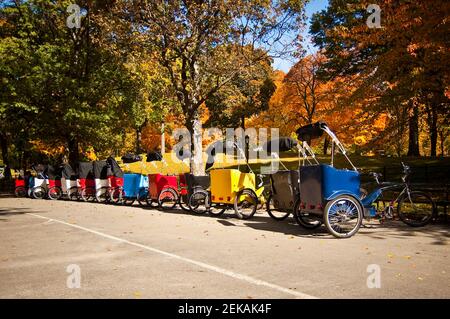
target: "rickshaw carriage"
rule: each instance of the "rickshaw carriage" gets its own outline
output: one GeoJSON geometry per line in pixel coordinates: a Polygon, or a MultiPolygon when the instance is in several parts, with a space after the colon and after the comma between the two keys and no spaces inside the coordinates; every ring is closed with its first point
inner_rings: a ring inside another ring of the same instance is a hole
{"type": "Polygon", "coordinates": [[[124,186],[124,174],[122,170],[116,160],[112,157],[108,157],[107,160],[106,160],[109,166],[111,174],[108,176],[110,187],[113,189],[124,186]]]}
{"type": "Polygon", "coordinates": [[[299,191],[299,171],[293,170],[281,170],[277,172],[270,175],[271,191],[271,197],[273,206],[278,210],[288,211],[292,209],[297,198],[299,191]]]}
{"type": "Polygon", "coordinates": [[[236,169],[218,169],[216,170],[211,170],[210,174],[211,180],[211,202],[218,204],[233,205],[236,197],[239,192],[246,188],[251,189],[256,189],[256,179],[254,173],[244,173],[236,169]]]}
{"type": "Polygon", "coordinates": [[[110,181],[109,176],[112,175],[110,167],[107,161],[94,161],[92,165],[93,165],[93,170],[95,182],[95,197],[98,202],[104,202],[109,200],[110,181]]]}
{"type": "Polygon", "coordinates": [[[123,187],[123,203],[125,204],[132,205],[142,194],[149,187],[149,183],[148,176],[140,174],[130,174],[126,173],[123,178],[124,182],[123,187]]]}
{"type": "Polygon", "coordinates": [[[62,190],[62,183],[61,179],[62,175],[62,168],[59,166],[55,167],[50,165],[47,168],[48,185],[48,189],[47,194],[48,198],[52,200],[56,200],[60,199],[63,193],[62,190]]]}
{"type": "Polygon", "coordinates": [[[148,174],[149,190],[149,203],[153,202],[157,203],[161,207],[165,207],[164,203],[169,203],[171,207],[175,206],[178,200],[178,180],[177,176],[171,176],[160,174],[148,174]]]}
{"type": "Polygon", "coordinates": [[[78,176],[71,166],[70,164],[65,164],[62,166],[61,177],[61,185],[62,193],[67,195],[68,198],[73,200],[78,198],[78,189],[77,184],[78,176]]]}
{"type": "Polygon", "coordinates": [[[34,198],[37,199],[43,199],[47,194],[48,187],[47,170],[47,165],[39,164],[37,165],[32,167],[35,172],[36,172],[36,176],[30,178],[29,195],[34,198]]]}
{"type": "Polygon", "coordinates": [[[78,177],[79,175],[78,184],[80,197],[85,201],[93,200],[95,199],[96,187],[95,178],[93,168],[93,162],[78,162],[78,177]]]}
{"type": "Polygon", "coordinates": [[[294,211],[297,221],[302,225],[309,228],[314,228],[320,226],[322,220],[330,233],[334,236],[340,238],[347,238],[352,236],[359,230],[363,216],[363,206],[360,200],[360,174],[346,154],[346,150],[335,135],[328,127],[326,123],[320,122],[299,128],[296,132],[299,140],[307,141],[322,136],[323,132],[327,133],[332,139],[331,165],[323,165],[325,164],[306,166],[300,167],[300,200],[295,206],[294,211]],[[334,152],[336,145],[353,168],[353,170],[334,168],[334,152]]]}

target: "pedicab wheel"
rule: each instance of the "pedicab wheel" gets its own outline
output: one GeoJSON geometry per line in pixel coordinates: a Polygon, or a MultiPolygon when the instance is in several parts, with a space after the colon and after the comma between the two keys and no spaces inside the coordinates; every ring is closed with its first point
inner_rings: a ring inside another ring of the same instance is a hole
{"type": "Polygon", "coordinates": [[[174,209],[178,202],[179,202],[178,195],[178,193],[172,188],[169,187],[162,189],[158,197],[158,204],[161,209],[166,210],[174,209]]]}
{"type": "Polygon", "coordinates": [[[61,198],[62,196],[62,190],[61,188],[57,186],[52,186],[48,191],[48,195],[49,199],[53,200],[57,200],[61,198]]]}
{"type": "Polygon", "coordinates": [[[16,197],[25,197],[27,196],[27,192],[25,188],[26,187],[19,186],[21,187],[16,187],[14,192],[16,197]]]}
{"type": "Polygon", "coordinates": [[[95,194],[96,192],[94,188],[88,187],[83,189],[82,190],[80,196],[82,200],[86,202],[95,200],[95,194]]]}
{"type": "Polygon", "coordinates": [[[188,201],[189,209],[196,214],[203,214],[207,212],[208,200],[208,192],[203,190],[194,190],[194,191],[189,198],[189,203],[188,201]]]}
{"type": "Polygon", "coordinates": [[[68,195],[69,199],[74,201],[79,199],[78,188],[76,187],[71,187],[68,191],[68,195]]]}
{"type": "Polygon", "coordinates": [[[337,238],[348,238],[353,236],[359,229],[361,225],[363,217],[363,213],[362,208],[357,199],[348,195],[340,195],[326,204],[324,211],[324,222],[330,234],[337,238]]]}
{"type": "Polygon", "coordinates": [[[34,199],[41,199],[45,198],[46,194],[46,192],[44,188],[40,186],[39,186],[32,188],[31,194],[34,199]]]}
{"type": "Polygon", "coordinates": [[[139,205],[144,207],[145,206],[150,206],[150,200],[148,196],[149,196],[148,192],[148,188],[141,188],[138,193],[137,198],[138,203],[139,205]]]}
{"type": "Polygon", "coordinates": [[[121,204],[123,199],[123,190],[121,187],[117,187],[113,189],[110,194],[110,201],[115,204],[121,204]]]}
{"type": "Polygon", "coordinates": [[[300,205],[301,201],[297,199],[294,205],[293,212],[294,218],[299,225],[307,229],[315,229],[321,226],[323,222],[319,219],[314,217],[314,216],[307,213],[301,211],[300,205]]]}
{"type": "Polygon", "coordinates": [[[104,203],[108,202],[110,197],[109,194],[109,187],[101,187],[101,188],[97,190],[95,195],[96,199],[96,201],[100,203],[104,203]]]}
{"type": "Polygon", "coordinates": [[[430,222],[433,217],[435,210],[435,205],[433,200],[430,195],[424,192],[420,191],[411,191],[408,196],[407,192],[399,199],[397,207],[397,212],[401,220],[406,224],[413,227],[420,227],[424,226],[430,222]]]}
{"type": "Polygon", "coordinates": [[[186,195],[180,195],[179,198],[179,205],[183,211],[189,212],[192,210],[189,207],[189,205],[188,200],[189,202],[188,194],[184,194],[186,195]]]}
{"type": "Polygon", "coordinates": [[[125,197],[123,200],[123,204],[128,206],[132,206],[134,203],[136,199],[134,198],[125,197]]]}
{"type": "Polygon", "coordinates": [[[238,218],[243,219],[249,219],[256,213],[258,205],[258,199],[254,191],[250,189],[244,189],[235,196],[234,203],[234,209],[236,214],[238,218]]]}
{"type": "Polygon", "coordinates": [[[268,199],[266,203],[266,210],[270,217],[274,219],[274,220],[281,221],[285,219],[289,216],[290,212],[289,211],[277,210],[275,205],[273,196],[274,195],[270,194],[268,199]]]}

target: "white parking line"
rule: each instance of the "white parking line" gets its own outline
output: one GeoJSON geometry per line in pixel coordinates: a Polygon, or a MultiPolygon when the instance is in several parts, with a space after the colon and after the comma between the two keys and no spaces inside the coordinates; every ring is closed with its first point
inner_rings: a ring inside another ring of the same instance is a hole
{"type": "Polygon", "coordinates": [[[65,222],[65,221],[49,218],[38,214],[26,213],[27,214],[38,218],[45,219],[50,222],[54,222],[78,229],[109,239],[122,243],[124,243],[166,256],[210,270],[230,277],[256,285],[270,288],[302,299],[316,299],[316,297],[280,286],[275,284],[251,277],[247,275],[241,274],[219,267],[184,257],[168,252],[155,248],[134,242],[125,239],[110,235],[84,227],[65,222]]]}

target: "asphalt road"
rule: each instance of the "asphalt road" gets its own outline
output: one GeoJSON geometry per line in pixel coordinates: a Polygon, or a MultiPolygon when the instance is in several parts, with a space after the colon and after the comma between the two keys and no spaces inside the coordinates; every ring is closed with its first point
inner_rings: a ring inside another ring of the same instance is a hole
{"type": "Polygon", "coordinates": [[[0,298],[450,298],[449,225],[431,225],[417,230],[397,222],[381,225],[375,221],[370,223],[351,239],[334,239],[323,228],[313,231],[302,230],[291,218],[282,222],[273,221],[262,211],[249,221],[239,220],[230,212],[222,218],[192,215],[180,210],[165,212],[137,207],[124,207],[91,203],[5,198],[0,198],[0,298]]]}

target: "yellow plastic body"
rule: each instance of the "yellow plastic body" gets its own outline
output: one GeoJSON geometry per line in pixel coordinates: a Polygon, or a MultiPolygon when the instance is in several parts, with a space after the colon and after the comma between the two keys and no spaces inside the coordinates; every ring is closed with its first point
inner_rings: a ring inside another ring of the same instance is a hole
{"type": "Polygon", "coordinates": [[[211,199],[213,203],[229,204],[233,204],[235,197],[237,193],[245,188],[255,190],[256,184],[255,182],[256,178],[254,173],[243,173],[238,170],[234,169],[218,169],[210,171],[211,185],[211,199]]]}

